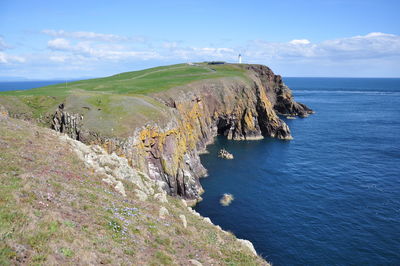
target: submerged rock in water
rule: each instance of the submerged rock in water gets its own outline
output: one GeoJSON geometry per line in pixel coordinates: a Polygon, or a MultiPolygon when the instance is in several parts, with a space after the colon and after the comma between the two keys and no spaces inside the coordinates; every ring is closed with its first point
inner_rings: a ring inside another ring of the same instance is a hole
{"type": "Polygon", "coordinates": [[[224,159],[232,159],[234,158],[233,155],[224,149],[221,149],[219,152],[218,158],[219,157],[220,157],[224,159]]]}
{"type": "Polygon", "coordinates": [[[233,195],[232,194],[224,193],[222,198],[220,200],[220,204],[223,206],[229,206],[230,204],[234,199],[233,195]]]}

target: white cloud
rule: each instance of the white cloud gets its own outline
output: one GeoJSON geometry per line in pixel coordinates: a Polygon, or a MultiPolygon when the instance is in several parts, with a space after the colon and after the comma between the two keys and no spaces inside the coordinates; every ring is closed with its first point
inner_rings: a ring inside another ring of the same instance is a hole
{"type": "Polygon", "coordinates": [[[286,59],[292,60],[296,58],[311,59],[329,59],[337,61],[360,59],[366,59],[378,57],[385,57],[400,56],[400,36],[397,35],[374,32],[366,35],[350,37],[324,41],[319,43],[313,43],[305,39],[295,40],[285,43],[281,43],[261,41],[256,41],[250,42],[247,48],[247,54],[253,58],[286,59]]]}
{"type": "Polygon", "coordinates": [[[294,39],[287,42],[271,42],[263,40],[255,40],[235,46],[219,45],[200,46],[188,45],[181,41],[154,41],[136,42],[131,38],[129,42],[123,36],[90,32],[72,32],[45,30],[45,34],[54,37],[47,41],[47,50],[43,52],[34,52],[23,54],[18,54],[18,47],[13,47],[13,53],[7,52],[11,47],[0,36],[0,63],[3,67],[8,65],[18,69],[22,63],[31,71],[37,66],[50,69],[68,69],[83,69],[90,75],[95,75],[96,69],[108,69],[111,65],[132,67],[149,66],[151,61],[153,65],[174,62],[216,60],[236,62],[239,52],[243,55],[244,62],[266,64],[272,67],[277,67],[277,71],[284,74],[287,69],[291,69],[292,73],[301,73],[298,75],[312,75],[319,71],[330,74],[330,70],[334,68],[338,69],[335,75],[340,75],[347,67],[349,75],[362,66],[366,68],[376,69],[367,73],[376,74],[384,64],[393,76],[399,76],[400,63],[400,36],[392,34],[377,32],[349,37],[316,42],[303,38],[294,39]]]}
{"type": "Polygon", "coordinates": [[[311,43],[307,43],[305,42],[299,43],[298,40],[287,42],[288,43],[268,42],[260,40],[256,41],[251,41],[247,47],[246,50],[245,56],[249,56],[252,58],[284,59],[302,57],[314,57],[316,52],[316,45],[311,43]]]}
{"type": "Polygon", "coordinates": [[[356,36],[359,37],[363,38],[376,37],[384,37],[382,36],[389,37],[394,37],[397,35],[383,33],[379,32],[374,32],[370,33],[364,36],[356,36]]]}
{"type": "Polygon", "coordinates": [[[321,50],[321,54],[331,57],[345,57],[348,59],[353,59],[355,58],[360,59],[364,58],[365,59],[379,57],[383,57],[400,56],[400,36],[395,35],[391,34],[387,34],[378,32],[374,32],[363,36],[356,36],[347,38],[343,38],[334,40],[328,40],[323,42],[318,45],[321,50]]]}
{"type": "Polygon", "coordinates": [[[77,56],[80,56],[79,59],[85,58],[85,60],[89,59],[94,60],[122,60],[131,58],[135,58],[141,60],[145,60],[157,58],[160,58],[160,56],[157,52],[149,50],[147,51],[140,51],[129,49],[121,45],[100,44],[96,42],[86,41],[79,42],[73,43],[69,40],[61,38],[49,40],[47,46],[52,50],[60,52],[68,53],[70,56],[62,55],[53,55],[49,58],[53,61],[58,62],[63,62],[67,60],[72,58],[77,59],[77,56]]]}
{"type": "Polygon", "coordinates": [[[304,45],[302,44],[306,45],[311,43],[309,40],[305,39],[295,39],[293,40],[288,43],[293,44],[297,45],[295,44],[304,45]]]}
{"type": "Polygon", "coordinates": [[[65,51],[71,50],[72,47],[71,46],[70,41],[62,38],[59,38],[55,39],[48,41],[48,47],[53,50],[67,50],[65,51]]]}
{"type": "MultiPolygon", "coordinates": [[[[127,37],[121,36],[119,35],[90,32],[83,31],[69,32],[62,30],[58,30],[46,29],[41,32],[47,35],[55,37],[70,38],[84,40],[104,41],[108,42],[117,41],[124,41],[130,39],[127,37]]],[[[138,40],[140,40],[139,37],[138,40]]]]}
{"type": "Polygon", "coordinates": [[[2,51],[12,48],[9,44],[6,43],[4,39],[0,36],[0,64],[4,65],[8,65],[18,63],[23,63],[26,61],[25,57],[11,54],[3,52],[2,51]]]}
{"type": "Polygon", "coordinates": [[[76,40],[65,38],[57,38],[47,41],[48,48],[55,52],[47,57],[53,62],[79,64],[83,65],[90,61],[101,62],[111,61],[116,62],[128,62],[134,60],[142,61],[147,60],[172,61],[198,61],[211,60],[236,61],[238,52],[242,54],[245,62],[256,62],[269,64],[280,62],[298,64],[307,62],[314,65],[333,63],[338,64],[353,61],[368,60],[374,58],[384,58],[389,62],[393,56],[400,56],[400,36],[377,32],[368,34],[331,40],[315,43],[307,39],[296,39],[286,42],[271,42],[260,40],[248,42],[247,47],[203,47],[185,46],[183,42],[155,42],[150,46],[135,48],[133,44],[122,42],[113,42],[93,40],[76,40]]]}
{"type": "Polygon", "coordinates": [[[194,51],[200,51],[200,52],[208,54],[213,53],[219,54],[228,52],[233,52],[234,50],[230,48],[215,48],[205,47],[203,48],[193,48],[194,51]]]}
{"type": "Polygon", "coordinates": [[[53,55],[49,57],[50,60],[54,62],[64,62],[69,58],[65,55],[53,55]]]}
{"type": "Polygon", "coordinates": [[[161,45],[165,48],[170,49],[174,49],[178,47],[178,43],[176,42],[165,42],[161,45]]]}
{"type": "Polygon", "coordinates": [[[0,38],[0,51],[4,50],[8,48],[9,48],[9,46],[4,40],[1,36],[0,38]]]}
{"type": "Polygon", "coordinates": [[[223,59],[225,57],[229,57],[234,53],[234,49],[230,48],[220,48],[204,47],[200,48],[194,47],[193,49],[192,47],[193,53],[193,55],[198,56],[206,56],[211,57],[209,58],[215,57],[223,59]]]}
{"type": "Polygon", "coordinates": [[[173,42],[171,43],[163,43],[161,48],[165,48],[166,50],[161,49],[160,54],[165,58],[173,60],[188,60],[193,61],[216,60],[221,60],[228,61],[232,59],[238,55],[233,48],[219,47],[191,47],[179,45],[178,43],[173,42]]]}
{"type": "Polygon", "coordinates": [[[6,64],[19,63],[23,63],[27,60],[25,58],[20,56],[16,56],[4,53],[5,52],[0,52],[0,64],[6,64]]]}

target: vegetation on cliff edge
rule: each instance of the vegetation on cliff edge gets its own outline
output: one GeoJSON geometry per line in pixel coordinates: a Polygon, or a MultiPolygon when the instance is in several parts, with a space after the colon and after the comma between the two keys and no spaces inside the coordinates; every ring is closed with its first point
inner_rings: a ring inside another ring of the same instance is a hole
{"type": "Polygon", "coordinates": [[[160,122],[167,120],[166,106],[155,99],[154,94],[173,88],[205,80],[228,79],[235,79],[248,80],[245,65],[230,64],[216,65],[210,65],[204,63],[196,64],[181,64],[152,68],[139,71],[121,73],[109,77],[92,79],[58,84],[27,90],[0,92],[0,103],[14,116],[26,119],[33,119],[45,124],[49,122],[51,116],[55,111],[60,103],[65,103],[69,112],[76,112],[84,115],[88,127],[104,135],[126,136],[132,129],[149,121],[160,122]]]}

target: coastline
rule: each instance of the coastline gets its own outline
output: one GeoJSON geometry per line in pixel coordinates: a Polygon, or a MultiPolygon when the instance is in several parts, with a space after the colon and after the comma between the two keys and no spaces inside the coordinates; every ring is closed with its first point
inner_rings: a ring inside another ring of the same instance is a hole
{"type": "MultiPolygon", "coordinates": [[[[228,68],[241,73],[244,77],[233,76],[193,82],[149,95],[122,97],[118,94],[99,98],[97,92],[92,96],[93,92],[84,93],[80,90],[72,90],[60,105],[60,98],[46,95],[21,97],[17,96],[0,96],[0,105],[4,105],[12,117],[32,120],[51,127],[54,131],[68,135],[74,146],[79,148],[78,155],[88,166],[97,169],[96,172],[106,176],[103,180],[123,196],[129,191],[121,180],[128,180],[139,187],[133,191],[139,201],[147,201],[150,197],[163,202],[166,195],[184,199],[187,211],[221,231],[220,226],[213,224],[209,218],[200,215],[190,207],[199,202],[204,191],[199,180],[207,175],[207,171],[201,163],[199,154],[207,151],[207,146],[215,141],[215,136],[220,135],[230,140],[259,140],[268,137],[286,140],[292,139],[289,127],[278,115],[305,117],[314,112],[303,104],[295,101],[290,90],[283,82],[281,77],[273,73],[268,67],[260,65],[242,65],[229,64],[220,67],[224,71],[228,68]],[[107,154],[111,156],[108,160],[122,163],[124,170],[114,170],[112,164],[103,166],[96,152],[105,158],[107,154]],[[31,101],[38,101],[40,110],[33,110],[33,114],[38,115],[36,119],[29,117],[29,108],[36,107],[36,102],[33,106],[31,101]],[[49,102],[49,113],[43,113],[42,101],[49,102]],[[130,115],[134,113],[147,119],[139,119],[130,115]],[[154,184],[159,192],[154,194],[152,187],[154,184]],[[58,106],[54,114],[54,105],[58,106]],[[118,106],[126,109],[112,108],[118,106]]],[[[254,255],[257,254],[252,243],[247,240],[237,240],[254,255]]],[[[183,216],[182,221],[185,228],[188,220],[183,216]]],[[[191,70],[197,66],[183,66],[191,70]]],[[[40,91],[35,89],[28,93],[40,91]]]]}

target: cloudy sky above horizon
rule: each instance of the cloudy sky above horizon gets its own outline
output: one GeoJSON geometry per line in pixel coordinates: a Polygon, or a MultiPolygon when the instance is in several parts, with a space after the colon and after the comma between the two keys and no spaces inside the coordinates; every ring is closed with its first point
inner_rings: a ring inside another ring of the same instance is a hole
{"type": "Polygon", "coordinates": [[[295,0],[277,1],[149,1],[145,2],[127,1],[84,1],[37,1],[1,0],[0,5],[0,78],[22,77],[32,79],[76,78],[105,76],[122,72],[175,63],[217,60],[236,62],[238,54],[242,54],[245,63],[258,63],[270,66],[275,72],[285,76],[364,77],[400,77],[400,2],[385,0],[380,1],[356,0],[299,1],[295,0]]]}

